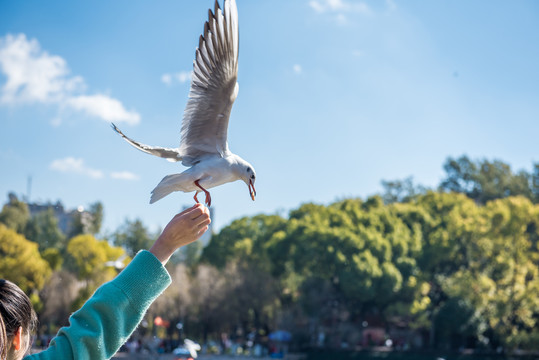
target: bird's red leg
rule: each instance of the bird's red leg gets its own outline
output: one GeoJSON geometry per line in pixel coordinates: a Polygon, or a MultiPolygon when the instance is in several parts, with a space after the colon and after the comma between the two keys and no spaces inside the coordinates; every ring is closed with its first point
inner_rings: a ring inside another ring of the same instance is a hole
{"type": "Polygon", "coordinates": [[[198,192],[199,191],[196,191],[194,197],[195,202],[198,204],[199,202],[197,198],[198,192]]]}
{"type": "Polygon", "coordinates": [[[209,192],[199,184],[199,179],[194,182],[196,186],[200,188],[203,192],[204,191],[206,197],[205,202],[208,207],[212,206],[211,205],[211,196],[209,192]]]}

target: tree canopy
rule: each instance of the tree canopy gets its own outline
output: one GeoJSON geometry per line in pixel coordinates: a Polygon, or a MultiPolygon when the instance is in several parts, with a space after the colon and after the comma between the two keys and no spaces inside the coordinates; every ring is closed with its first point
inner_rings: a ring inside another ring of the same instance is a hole
{"type": "MultiPolygon", "coordinates": [[[[444,165],[444,169],[446,172],[446,177],[441,183],[439,188],[443,191],[450,191],[462,193],[481,204],[485,204],[491,200],[512,196],[524,196],[536,202],[537,186],[537,181],[533,181],[533,176],[529,173],[523,170],[516,173],[512,172],[510,165],[498,160],[490,161],[485,159],[480,161],[474,162],[464,155],[457,159],[449,158],[444,165]]],[[[539,164],[534,164],[536,174],[539,164]]]]}
{"type": "MultiPolygon", "coordinates": [[[[414,184],[412,178],[383,182],[384,193],[363,199],[356,198],[344,199],[328,204],[306,203],[291,210],[287,216],[261,214],[237,219],[214,234],[198,258],[199,247],[189,248],[168,265],[175,281],[150,310],[149,316],[160,316],[173,324],[182,323],[189,336],[200,339],[219,338],[221,333],[247,334],[253,330],[262,335],[276,328],[291,329],[302,346],[313,345],[321,332],[325,334],[327,344],[337,346],[342,343],[359,344],[358,333],[369,323],[389,330],[405,327],[429,339],[427,346],[457,348],[466,346],[513,349],[539,349],[539,164],[535,164],[532,172],[520,171],[515,173],[504,162],[487,160],[473,161],[464,156],[456,159],[449,158],[444,166],[446,175],[436,190],[414,184]]],[[[39,314],[46,320],[61,322],[69,303],[73,311],[103,282],[112,278],[119,270],[112,265],[119,259],[126,263],[141,249],[148,248],[155,238],[140,219],[125,222],[112,236],[110,243],[91,234],[99,232],[103,214],[102,204],[96,202],[91,209],[93,225],[75,236],[63,237],[51,212],[30,218],[26,204],[11,195],[0,215],[0,276],[14,281],[30,294],[38,292],[49,309],[39,314]],[[69,279],[66,289],[62,289],[62,279],[69,279]]]]}
{"type": "Polygon", "coordinates": [[[113,245],[123,247],[128,255],[132,257],[141,249],[148,249],[155,240],[157,238],[156,235],[151,234],[140,219],[133,220],[135,221],[128,220],[113,234],[113,245]]]}
{"type": "Polygon", "coordinates": [[[0,223],[0,259],[0,278],[7,279],[15,283],[24,291],[28,293],[34,290],[39,290],[44,286],[46,281],[51,274],[51,270],[47,262],[43,260],[38,250],[38,245],[24,238],[24,236],[17,233],[13,230],[8,228],[4,225],[0,223]]]}

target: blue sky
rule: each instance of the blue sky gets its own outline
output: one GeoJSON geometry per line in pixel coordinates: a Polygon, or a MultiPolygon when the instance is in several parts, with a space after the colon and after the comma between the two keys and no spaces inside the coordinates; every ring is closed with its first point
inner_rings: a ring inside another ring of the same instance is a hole
{"type": "MultiPolygon", "coordinates": [[[[287,0],[259,1],[237,0],[240,22],[239,95],[232,112],[229,129],[229,148],[253,164],[257,172],[257,201],[251,202],[246,184],[237,182],[211,190],[217,229],[244,215],[283,213],[306,202],[328,203],[346,197],[365,197],[381,191],[380,181],[413,176],[416,183],[435,187],[443,176],[442,165],[447,157],[465,154],[474,159],[501,159],[517,169],[530,170],[539,157],[539,2],[532,0],[511,1],[397,0],[287,0]]],[[[189,89],[189,76],[197,42],[213,0],[182,1],[158,0],[151,2],[126,0],[81,2],[75,1],[0,1],[0,195],[5,203],[9,190],[25,196],[28,176],[32,176],[31,201],[62,201],[69,209],[101,201],[105,208],[105,231],[113,231],[127,219],[139,218],[154,230],[163,225],[182,207],[193,204],[191,194],[175,193],[150,206],[149,193],[165,175],[184,171],[183,167],[134,150],[109,128],[112,120],[129,136],[144,143],[170,147],[178,146],[181,119],[189,89]]]]}

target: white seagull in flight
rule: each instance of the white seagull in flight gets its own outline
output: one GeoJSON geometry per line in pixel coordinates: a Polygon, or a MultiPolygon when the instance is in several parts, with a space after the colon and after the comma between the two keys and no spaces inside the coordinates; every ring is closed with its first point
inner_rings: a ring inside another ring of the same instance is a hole
{"type": "Polygon", "coordinates": [[[256,174],[253,167],[246,161],[229,150],[227,140],[227,132],[230,113],[239,89],[237,82],[239,40],[238,25],[238,15],[235,0],[224,0],[223,11],[216,0],[214,13],[210,8],[208,19],[204,26],[204,31],[200,38],[193,69],[189,97],[183,118],[179,148],[166,148],[142,144],[127,137],[112,123],[113,129],[117,132],[130,144],[141,151],[175,162],[179,161],[189,169],[179,174],[165,176],[152,192],[150,203],[154,203],[174,191],[195,192],[194,199],[198,204],[197,194],[202,191],[206,194],[205,203],[211,207],[211,197],[207,189],[238,180],[243,180],[247,185],[253,202],[256,195],[255,185],[256,174]]]}

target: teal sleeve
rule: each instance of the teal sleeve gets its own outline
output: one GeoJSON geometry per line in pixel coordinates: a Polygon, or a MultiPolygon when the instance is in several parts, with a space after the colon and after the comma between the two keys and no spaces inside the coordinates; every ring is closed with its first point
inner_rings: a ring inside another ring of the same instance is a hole
{"type": "Polygon", "coordinates": [[[27,360],[88,359],[95,360],[111,358],[126,341],[139,324],[149,306],[171,283],[171,278],[166,270],[155,256],[147,251],[140,251],[129,265],[113,280],[101,286],[87,302],[77,311],[70,316],[70,326],[60,329],[56,337],[52,340],[48,349],[40,353],[28,356],[23,359],[27,360]]]}

